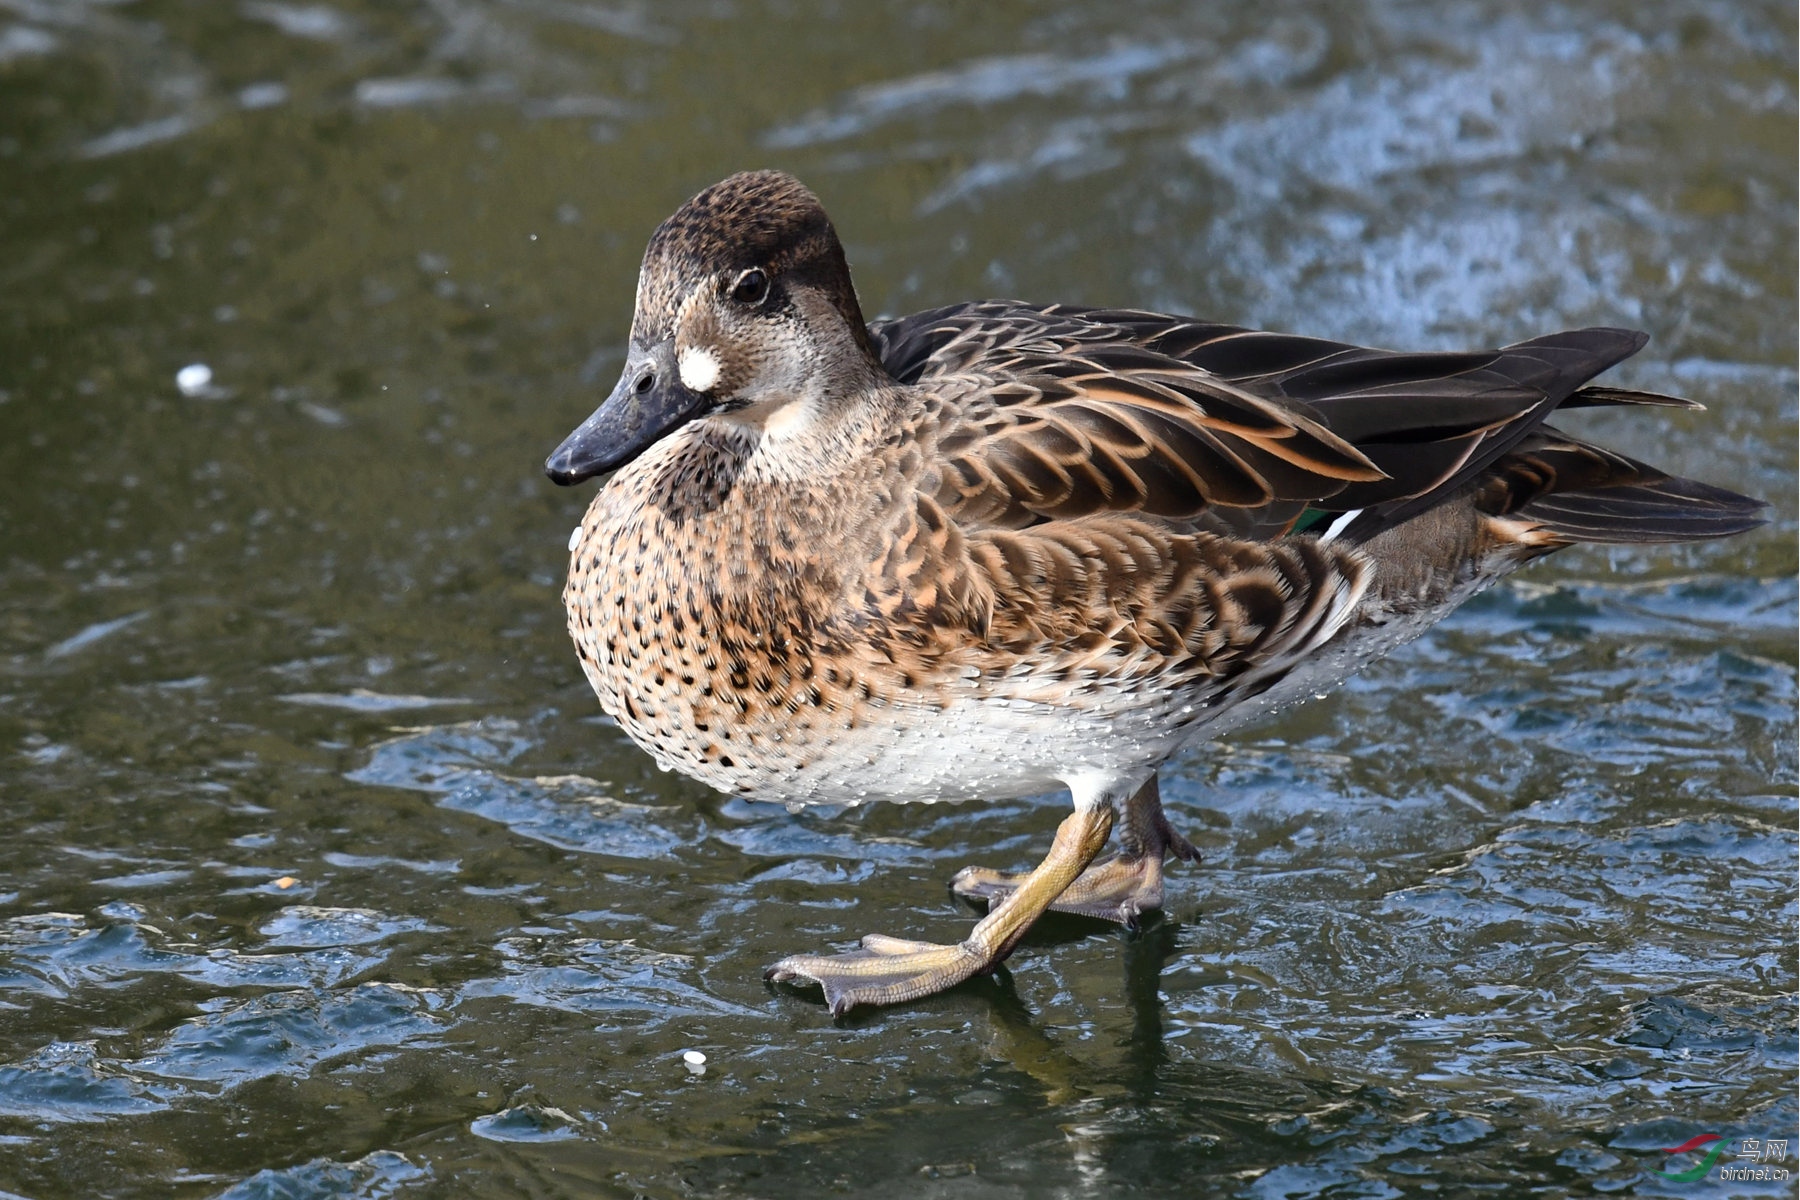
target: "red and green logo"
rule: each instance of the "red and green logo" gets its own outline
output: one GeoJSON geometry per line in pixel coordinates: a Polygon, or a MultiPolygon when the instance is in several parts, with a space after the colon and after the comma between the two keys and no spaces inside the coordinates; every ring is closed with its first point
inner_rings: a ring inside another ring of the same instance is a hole
{"type": "Polygon", "coordinates": [[[1677,1147],[1662,1149],[1663,1153],[1673,1156],[1693,1152],[1710,1143],[1715,1143],[1696,1166],[1682,1172],[1655,1171],[1651,1172],[1670,1181],[1691,1182],[1702,1179],[1713,1166],[1728,1145],[1721,1135],[1709,1133],[1696,1135],[1677,1147]]]}

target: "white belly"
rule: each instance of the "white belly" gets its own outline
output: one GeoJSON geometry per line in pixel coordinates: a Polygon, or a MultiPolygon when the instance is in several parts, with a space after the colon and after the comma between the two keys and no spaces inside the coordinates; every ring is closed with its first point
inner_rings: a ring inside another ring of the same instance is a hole
{"type": "Polygon", "coordinates": [[[1119,693],[1085,698],[1081,708],[1020,699],[994,698],[958,700],[942,708],[909,707],[899,719],[870,722],[838,737],[827,755],[810,763],[801,780],[789,781],[784,799],[801,803],[855,804],[866,801],[935,802],[1011,798],[1066,787],[1082,799],[1136,786],[1182,743],[1197,712],[1174,697],[1119,693]]]}

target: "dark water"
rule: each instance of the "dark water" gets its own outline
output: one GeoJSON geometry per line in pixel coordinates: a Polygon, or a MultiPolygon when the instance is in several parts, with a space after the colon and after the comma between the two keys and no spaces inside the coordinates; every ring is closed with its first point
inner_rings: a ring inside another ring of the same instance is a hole
{"type": "Polygon", "coordinates": [[[1443,4],[934,4],[0,0],[0,1191],[19,1196],[1319,1196],[1793,1193],[1793,1184],[1663,1182],[1699,1158],[1659,1152],[1698,1134],[1788,1140],[1786,1168],[1800,1168],[1795,1082],[1795,42],[1792,6],[1747,3],[1443,4]],[[1388,344],[1495,343],[1579,323],[1631,324],[1656,339],[1621,379],[1706,400],[1710,413],[1595,414],[1583,426],[1635,455],[1772,499],[1770,528],[1702,548],[1572,552],[1528,573],[1329,699],[1173,767],[1164,794],[1207,861],[1173,872],[1168,917],[1135,938],[1070,919],[1046,921],[999,979],[837,1026],[807,999],[763,988],[765,962],[877,930],[945,940],[968,924],[944,888],[958,865],[1033,863],[1061,815],[1061,801],[786,815],[662,775],[598,716],[561,629],[563,543],[589,493],[549,487],[537,463],[612,383],[646,234],[693,189],[753,164],[791,168],[821,192],[843,232],[871,313],[988,295],[1136,304],[1388,344]],[[184,396],[176,371],[199,362],[213,379],[184,396]]]}

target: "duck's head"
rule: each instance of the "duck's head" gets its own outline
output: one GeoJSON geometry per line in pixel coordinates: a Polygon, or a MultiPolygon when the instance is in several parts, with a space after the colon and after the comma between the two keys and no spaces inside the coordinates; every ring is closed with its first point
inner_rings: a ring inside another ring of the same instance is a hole
{"type": "Polygon", "coordinates": [[[644,254],[625,370],[609,397],[547,459],[545,472],[558,484],[571,484],[622,467],[676,428],[713,413],[742,413],[749,419],[855,387],[880,369],[854,292],[841,243],[817,198],[801,182],[779,171],[739,173],[699,193],[656,229],[644,254]]]}

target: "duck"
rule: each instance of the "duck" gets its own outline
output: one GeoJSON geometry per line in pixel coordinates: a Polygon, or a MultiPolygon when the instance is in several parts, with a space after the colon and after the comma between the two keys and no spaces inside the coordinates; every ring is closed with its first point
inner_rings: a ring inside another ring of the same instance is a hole
{"type": "Polygon", "coordinates": [[[818,197],[791,175],[766,169],[733,175],[693,196],[651,234],[642,262],[623,373],[611,393],[547,458],[545,472],[561,486],[607,475],[572,536],[564,606],[577,657],[602,709],[655,761],[727,794],[789,805],[990,801],[1067,790],[1071,805],[1040,864],[1025,873],[964,867],[950,888],[987,912],[952,946],[872,932],[844,953],[794,953],[767,968],[769,983],[819,991],[832,1014],[917,1000],[997,970],[1044,912],[1068,912],[1132,927],[1164,904],[1164,860],[1199,858],[1163,812],[1158,773],[1174,756],[1330,687],[1412,639],[1510,571],[1570,545],[1698,541],[1757,527],[1762,501],[1665,472],[1552,427],[1553,414],[1582,407],[1699,408],[1685,399],[1591,382],[1647,344],[1639,331],[1586,327],[1485,350],[1397,352],[1134,309],[983,299],[867,322],[839,238],[818,197]]]}

